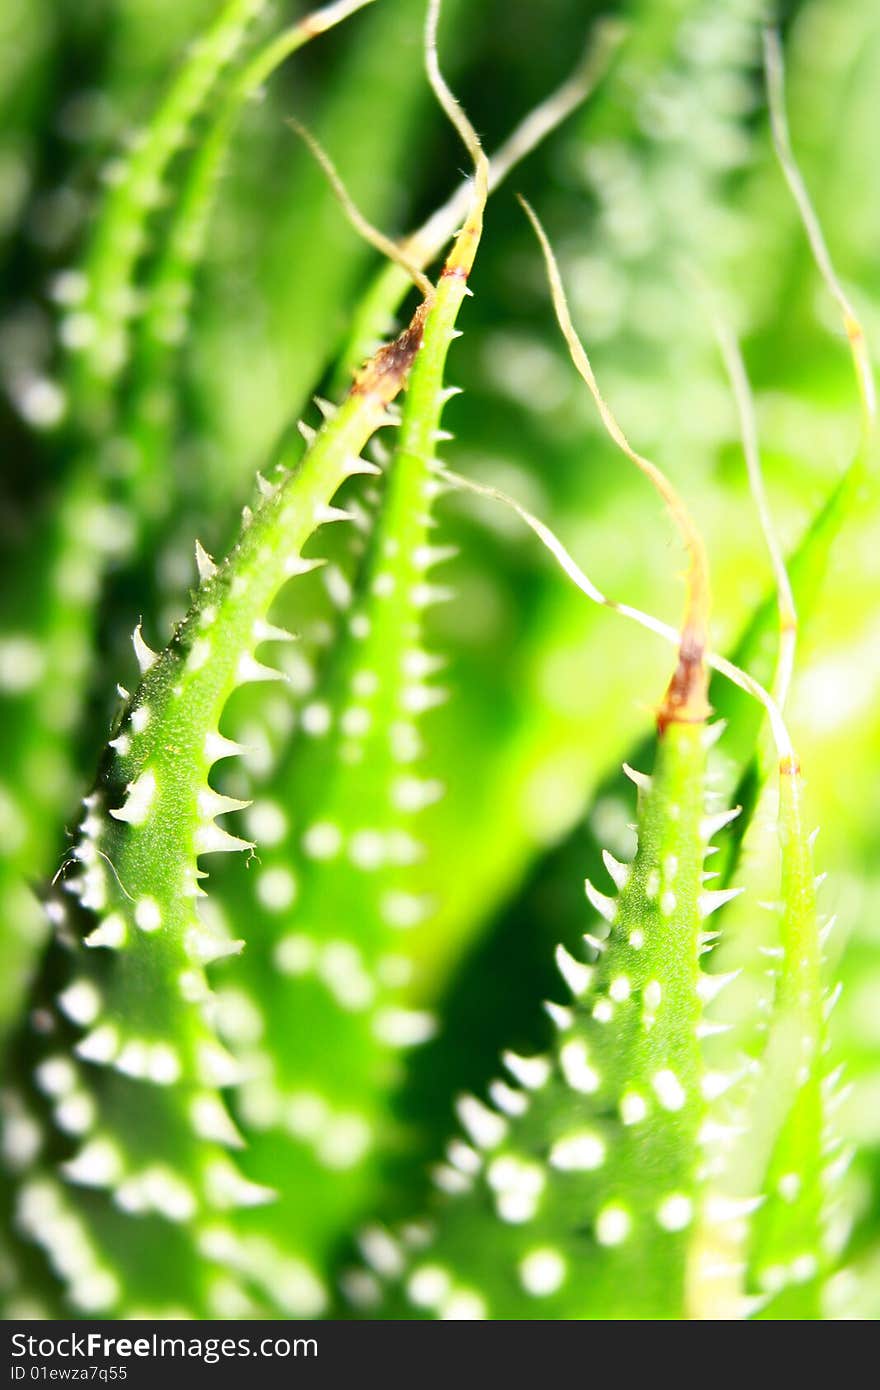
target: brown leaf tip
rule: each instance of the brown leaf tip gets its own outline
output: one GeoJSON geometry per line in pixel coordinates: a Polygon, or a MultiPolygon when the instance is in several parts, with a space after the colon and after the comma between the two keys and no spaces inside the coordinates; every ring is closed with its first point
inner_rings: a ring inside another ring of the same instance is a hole
{"type": "Polygon", "coordinates": [[[692,631],[686,629],[682,635],[677,666],[657,714],[658,732],[662,735],[670,723],[704,723],[711,713],[711,707],[708,701],[708,674],[704,658],[705,652],[704,642],[692,631]]]}
{"type": "Polygon", "coordinates": [[[373,395],[385,402],[390,402],[402,388],[416,355],[422,344],[425,324],[430,302],[426,299],[417,308],[408,326],[391,342],[381,347],[356,375],[351,391],[352,395],[373,395]]]}

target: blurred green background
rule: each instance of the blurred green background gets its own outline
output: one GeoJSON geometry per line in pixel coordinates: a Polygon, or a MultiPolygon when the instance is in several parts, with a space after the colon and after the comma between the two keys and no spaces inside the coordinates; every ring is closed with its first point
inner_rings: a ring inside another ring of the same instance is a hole
{"type": "MultiPolygon", "coordinates": [[[[558,252],[575,319],[610,402],[635,445],[667,469],[703,527],[713,567],[715,646],[728,651],[772,579],[747,486],[733,403],[693,272],[708,278],[741,336],[754,389],[770,500],[785,544],[792,546],[851,457],[859,424],[848,351],[769,147],[760,65],[760,0],[644,0],[598,6],[581,0],[446,0],[442,32],[443,67],[489,149],[570,70],[600,12],[625,18],[629,29],[598,91],[494,196],[450,371],[465,393],[448,407],[446,462],[464,474],[505,488],[551,523],[604,591],[677,621],[682,558],[654,494],[608,443],[557,334],[537,248],[512,194],[521,189],[539,211],[558,252]]],[[[51,519],[63,504],[71,465],[70,372],[58,339],[57,273],[77,264],[111,158],[128,131],[152,112],[182,49],[219,9],[215,0],[5,0],[0,17],[0,432],[3,462],[0,684],[4,768],[0,770],[0,839],[22,884],[52,876],[105,737],[116,681],[134,677],[127,635],[139,615],[154,646],[184,609],[194,536],[220,554],[233,537],[254,476],[315,390],[326,389],[354,307],[378,261],[353,235],[320,174],[283,121],[293,112],[316,130],[365,213],[396,235],[417,224],[460,180],[465,156],[427,91],[421,57],[422,0],[382,0],[297,55],[244,110],[216,201],[190,315],[162,401],[168,432],[151,485],[150,514],[135,545],[111,553],[81,717],[44,729],[22,684],[51,519]],[[66,763],[37,833],[21,843],[19,813],[35,766],[15,762],[24,720],[36,756],[48,756],[62,730],[66,763]]],[[[440,1011],[439,1037],[414,1053],[394,1104],[414,1127],[416,1157],[432,1157],[450,1126],[451,1096],[491,1075],[499,1047],[540,1041],[554,943],[584,930],[582,884],[600,845],[625,849],[631,816],[617,767],[633,743],[646,736],[669,669],[664,647],[571,591],[515,521],[466,500],[443,503],[443,531],[463,548],[444,574],[456,597],[432,613],[433,645],[449,656],[450,702],[430,718],[431,765],[448,793],[424,818],[431,853],[419,870],[437,912],[405,942],[417,967],[412,995],[440,1011]]],[[[828,881],[823,904],[841,914],[835,941],[845,991],[834,1016],[835,1044],[853,1083],[840,1122],[859,1152],[850,1180],[851,1256],[866,1278],[851,1313],[880,1314],[880,780],[880,552],[876,501],[869,494],[836,550],[817,614],[803,637],[790,712],[828,881]]],[[[786,6],[782,19],[794,144],[840,274],[875,345],[880,335],[880,171],[880,13],[874,0],[811,0],[786,6]]],[[[9,953],[2,1012],[13,1018],[42,928],[16,894],[4,899],[9,953]]],[[[386,1213],[404,1213],[418,1201],[421,1170],[412,1153],[387,1175],[386,1213]]],[[[319,649],[327,616],[318,588],[299,618],[307,645],[319,649]]],[[[215,875],[217,901],[235,904],[237,864],[215,875]]],[[[268,34],[299,11],[285,2],[256,22],[268,34]]],[[[117,489],[124,471],[95,443],[95,464],[117,489]]],[[[138,386],[130,373],[114,386],[121,401],[138,386]]],[[[144,264],[161,243],[162,206],[144,264]]],[[[238,718],[261,721],[258,700],[238,718]]]]}

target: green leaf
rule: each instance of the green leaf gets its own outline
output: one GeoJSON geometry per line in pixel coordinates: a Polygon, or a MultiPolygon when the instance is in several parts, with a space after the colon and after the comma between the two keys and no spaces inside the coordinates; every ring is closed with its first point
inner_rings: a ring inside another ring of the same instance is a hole
{"type": "Polygon", "coordinates": [[[660,740],[653,777],[641,781],[637,849],[632,866],[607,861],[620,890],[612,899],[588,885],[589,896],[603,915],[584,942],[592,966],[559,949],[556,957],[570,994],[567,1005],[548,1004],[556,1034],[547,1056],[504,1055],[508,1076],[489,1086],[489,1101],[462,1096],[458,1109],[467,1137],[453,1139],[435,1181],[450,1195],[428,1214],[435,1234],[407,1258],[403,1286],[388,1315],[512,1318],[683,1317],[688,1235],[696,1210],[704,1079],[700,1040],[703,984],[699,961],[705,917],[715,903],[703,888],[706,734],[698,724],[672,724],[660,740]]]}
{"type": "Polygon", "coordinates": [[[72,1307],[87,1312],[173,1309],[201,1316],[224,1308],[223,1280],[212,1267],[212,1222],[226,1209],[265,1201],[272,1194],[243,1178],[221,1147],[240,1143],[217,1092],[236,1078],[234,1062],[215,1039],[204,965],[238,948],[199,911],[202,855],[250,848],[216,820],[242,805],[215,792],[208,780],[213,763],[241,751],[219,733],[221,715],[234,688],[280,677],[256,659],[255,650],[279,636],[267,623],[270,606],[287,580],[320,564],[302,551],[319,527],[348,518],[331,500],[345,480],[361,470],[360,450],[386,417],[421,343],[424,309],[418,308],[411,327],[363,368],[343,405],[315,438],[297,472],[268,487],[256,512],[245,511],[245,527],[233,552],[219,568],[201,554],[202,582],[189,615],[160,656],[149,650],[137,626],[133,645],[144,677],[123,715],[95,790],[89,797],[72,859],[79,871],[66,879],[86,917],[56,909],[57,937],[39,986],[41,1033],[21,1041],[24,1089],[17,1105],[48,1150],[42,1165],[27,1142],[11,1155],[25,1169],[15,1202],[19,1233],[43,1247],[72,1307]],[[192,1258],[193,1247],[203,1250],[204,1262],[192,1258]]]}
{"type": "Polygon", "coordinates": [[[131,313],[135,268],[145,246],[147,224],[163,194],[163,180],[175,154],[189,138],[191,127],[211,92],[221,72],[246,39],[249,25],[264,7],[264,0],[229,0],[211,27],[198,37],[148,125],[134,138],[129,156],[118,156],[103,171],[110,190],[97,222],[76,293],[72,284],[66,296],[71,306],[61,325],[61,340],[72,354],[70,392],[87,430],[105,423],[107,387],[126,363],[128,352],[128,319],[131,313]]]}
{"type": "MultiPolygon", "coordinates": [[[[422,773],[421,717],[445,697],[429,680],[438,660],[424,649],[424,611],[446,594],[430,574],[450,553],[434,543],[433,501],[442,488],[433,474],[434,455],[445,401],[444,368],[482,229],[487,167],[469,125],[462,129],[478,163],[476,189],[471,208],[426,306],[423,341],[413,364],[387,485],[364,569],[348,611],[325,687],[301,712],[302,733],[273,777],[278,803],[289,809],[282,833],[262,857],[249,906],[236,909],[236,919],[260,924],[252,932],[253,949],[224,974],[233,1016],[254,1021],[242,1038],[245,1077],[235,1104],[248,1147],[243,1170],[259,1184],[272,1172],[278,1202],[221,1233],[232,1262],[263,1304],[291,1317],[326,1311],[329,1303],[329,1256],[367,1210],[376,1190],[378,1164],[393,1142],[387,1119],[389,1089],[398,1069],[396,1053],[431,1036],[431,1015],[405,1007],[400,996],[411,969],[399,932],[423,919],[428,907],[415,888],[413,869],[426,852],[412,821],[444,789],[422,773]],[[285,1280],[281,1272],[292,1262],[308,1281],[285,1280]]],[[[433,75],[443,100],[449,98],[438,74],[433,75]]]]}

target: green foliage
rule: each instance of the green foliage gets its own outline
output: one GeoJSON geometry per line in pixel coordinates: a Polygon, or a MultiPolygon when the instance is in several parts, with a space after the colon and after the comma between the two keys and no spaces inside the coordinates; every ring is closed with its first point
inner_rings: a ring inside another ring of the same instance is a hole
{"type": "Polygon", "coordinates": [[[825,1125],[824,1083],[827,1070],[819,936],[817,931],[814,873],[808,837],[803,826],[796,768],[788,767],[781,772],[780,821],[783,839],[781,949],[784,957],[774,1004],[774,1020],[765,1061],[776,1095],[790,1093],[795,1097],[783,1120],[770,1157],[765,1180],[766,1199],[756,1217],[748,1272],[758,1289],[771,1295],[767,1317],[809,1318],[819,1316],[820,1280],[824,1270],[823,1247],[825,1200],[823,1172],[825,1125]]]}
{"type": "Polygon", "coordinates": [[[715,983],[699,970],[703,920],[719,903],[701,888],[705,838],[705,733],[697,724],[674,724],[660,742],[653,777],[641,778],[637,852],[631,866],[607,859],[620,894],[608,897],[588,883],[588,895],[602,916],[583,943],[592,966],[557,947],[557,961],[570,998],[566,1004],[547,1004],[556,1032],[550,1053],[526,1057],[504,1053],[505,1068],[517,1085],[498,1079],[489,1085],[490,1107],[472,1095],[459,1098],[458,1111],[470,1143],[454,1138],[435,1180],[454,1197],[433,1216],[439,1233],[412,1258],[404,1286],[409,1316],[423,1311],[443,1317],[663,1318],[684,1316],[688,1234],[696,1209],[699,1137],[705,1109],[703,1064],[700,1056],[701,996],[715,983]]]}
{"type": "Polygon", "coordinates": [[[163,180],[173,157],[191,137],[193,124],[212,91],[223,68],[245,41],[248,25],[262,8],[262,0],[234,0],[222,10],[215,24],[197,40],[148,126],[130,138],[130,156],[117,158],[103,170],[110,192],[104,203],[80,276],[69,276],[59,284],[56,291],[70,311],[61,322],[61,341],[72,354],[72,396],[89,429],[106,427],[107,417],[101,407],[107,381],[117,376],[128,358],[127,322],[133,311],[132,299],[135,266],[144,249],[148,217],[163,199],[163,180]]]}
{"type": "Polygon", "coordinates": [[[13,5],[23,41],[0,64],[0,238],[6,276],[0,366],[9,401],[4,527],[17,546],[0,579],[3,774],[0,789],[0,1026],[5,1035],[3,1303],[8,1316],[659,1318],[876,1316],[879,1305],[874,902],[875,719],[872,338],[877,274],[863,250],[880,227],[869,155],[880,35],[869,1],[798,3],[783,34],[801,176],[781,118],[780,68],[770,49],[771,120],[760,107],[761,8],[749,0],[636,0],[625,31],[596,27],[585,60],[560,87],[559,53],[582,51],[586,15],[569,0],[445,6],[442,48],[492,163],[436,69],[437,4],[429,4],[426,83],[416,58],[423,0],[343,0],[305,18],[249,0],[163,2],[151,27],[134,7],[107,0],[107,16],[13,5]],[[692,556],[684,624],[669,624],[675,572],[656,500],[608,451],[561,361],[532,242],[512,201],[501,194],[481,239],[484,198],[521,159],[523,185],[551,228],[560,270],[544,240],[562,330],[612,437],[659,488],[692,556]],[[716,353],[686,263],[712,284],[742,339],[757,402],[737,377],[747,459],[773,561],[768,568],[716,353]],[[393,261],[377,269],[343,222],[331,188],[283,124],[293,110],[321,133],[358,205],[398,229],[437,209],[402,243],[366,233],[393,261]],[[828,336],[796,213],[843,318],[862,393],[861,435],[839,347],[828,336]],[[651,738],[646,705],[669,678],[662,637],[680,657],[651,738]],[[401,334],[389,327],[412,282],[426,296],[401,334]],[[811,830],[820,822],[828,884],[819,894],[811,830]],[[462,185],[452,125],[476,163],[473,183],[462,185]],[[63,52],[79,55],[92,97],[73,88],[63,52]],[[421,275],[464,222],[435,285],[421,275]],[[641,766],[635,817],[618,767],[641,766]],[[260,461],[258,500],[236,516],[260,461]],[[135,621],[136,684],[123,645],[135,621]],[[704,663],[718,722],[706,727],[704,663]],[[318,35],[289,79],[284,60],[318,35]],[[837,279],[806,186],[841,267],[837,279]],[[712,629],[702,566],[712,562],[712,629]],[[584,605],[583,595],[643,626],[584,605]]]}

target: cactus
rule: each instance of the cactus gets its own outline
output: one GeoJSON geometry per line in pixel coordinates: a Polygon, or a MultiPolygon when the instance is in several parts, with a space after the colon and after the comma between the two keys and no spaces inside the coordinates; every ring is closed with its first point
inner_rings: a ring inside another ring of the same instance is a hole
{"type": "MultiPolygon", "coordinates": [[[[663,337],[650,226],[634,232],[632,169],[644,171],[638,207],[656,211],[663,241],[692,249],[712,192],[720,244],[752,175],[727,179],[762,141],[746,107],[757,28],[751,0],[636,6],[629,35],[602,28],[587,60],[489,159],[437,67],[438,0],[429,0],[426,49],[429,83],[474,163],[474,175],[411,236],[396,242],[365,221],[317,140],[295,121],[356,228],[387,261],[342,323],[331,315],[288,382],[283,347],[278,362],[296,419],[305,375],[324,363],[315,406],[279,443],[225,560],[220,545],[237,468],[198,453],[229,430],[210,399],[233,379],[234,363],[194,402],[175,378],[182,348],[202,372],[228,348],[229,328],[185,312],[206,258],[214,191],[247,102],[290,52],[369,2],[341,0],[277,32],[261,20],[261,0],[230,0],[209,19],[123,163],[112,161],[82,269],[53,279],[70,360],[34,408],[58,487],[10,485],[42,541],[5,586],[0,681],[10,700],[0,818],[6,1024],[2,1294],[7,1317],[819,1318],[873,1307],[870,1149],[850,1180],[848,1135],[868,1118],[847,1108],[833,1006],[853,964],[832,971],[811,825],[830,824],[829,865],[852,864],[852,809],[834,801],[804,692],[815,675],[801,626],[843,612],[828,554],[844,525],[857,533],[873,472],[875,402],[867,339],[834,267],[789,143],[777,41],[766,40],[771,136],[816,264],[840,311],[860,387],[862,430],[853,460],[786,563],[773,514],[793,528],[810,484],[762,472],[757,433],[775,443],[772,400],[754,401],[735,334],[718,328],[775,593],[730,592],[752,543],[717,515],[740,488],[740,467],[705,470],[728,426],[701,404],[703,351],[689,327],[663,337]],[[688,557],[682,621],[667,622],[659,534],[628,469],[609,470],[541,332],[535,260],[499,217],[481,240],[486,194],[582,99],[615,53],[620,59],[599,115],[524,178],[557,176],[553,220],[577,208],[559,265],[531,205],[561,334],[612,444],[654,485],[688,557]],[[52,861],[100,713],[120,615],[140,613],[132,640],[140,675],[121,701],[67,853],[52,861]],[[616,770],[637,716],[622,707],[653,688],[658,636],[678,657],[638,757],[616,770]],[[686,421],[659,440],[649,399],[661,355],[687,383],[686,421]],[[184,581],[171,563],[179,534],[196,534],[197,586],[164,651],[149,648],[184,581]],[[625,342],[602,345],[601,262],[633,298],[625,342]],[[454,364],[469,390],[450,412],[446,365],[479,243],[480,291],[454,364]],[[605,597],[574,557],[591,547],[589,567],[652,589],[639,605],[605,597]],[[705,80],[718,127],[675,132],[684,98],[705,80]],[[378,350],[372,342],[414,284],[422,298],[406,327],[378,350]],[[583,625],[573,589],[632,623],[583,625]],[[744,635],[726,660],[712,638],[751,607],[744,635]],[[559,568],[540,573],[518,534],[522,521],[559,568]],[[545,845],[538,891],[510,887],[545,845]],[[462,499],[480,496],[492,534],[475,532],[462,499]],[[176,477],[178,423],[198,446],[176,477]],[[608,400],[654,447],[634,450],[608,400]],[[596,373],[574,323],[596,331],[596,373]],[[25,1007],[20,983],[48,934],[25,1007]],[[582,164],[597,200],[583,222],[582,164]],[[735,55],[712,58],[723,23],[735,55]],[[552,841],[584,815],[563,856],[552,841]],[[601,844],[607,883],[585,860],[601,844]],[[436,278],[426,268],[453,241],[436,278]]],[[[487,41],[465,6],[454,15],[476,73],[487,41]]],[[[321,285],[355,283],[336,236],[321,285]]],[[[336,60],[329,44],[302,84],[331,82],[336,60]]],[[[275,430],[280,388],[245,453],[275,430]]],[[[867,984],[856,991],[842,1035],[866,1014],[867,984]]],[[[413,126],[411,201],[423,202],[413,126]]],[[[36,114],[12,102],[16,133],[36,114]]],[[[266,223],[254,207],[234,235],[266,223]]],[[[29,266],[13,238],[10,265],[29,266]]]]}

